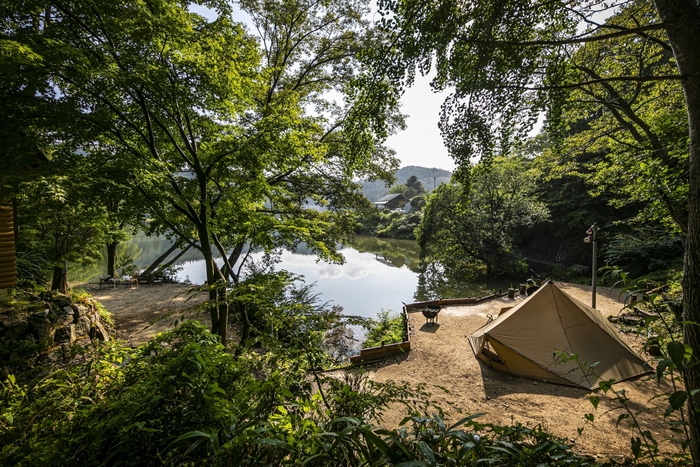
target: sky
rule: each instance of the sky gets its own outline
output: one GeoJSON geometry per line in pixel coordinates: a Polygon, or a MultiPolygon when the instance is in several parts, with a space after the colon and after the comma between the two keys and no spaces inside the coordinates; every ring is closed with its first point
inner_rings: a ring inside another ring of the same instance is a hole
{"type": "Polygon", "coordinates": [[[432,168],[438,168],[453,171],[455,167],[453,159],[449,156],[438,127],[440,108],[448,93],[434,93],[430,87],[431,75],[425,77],[416,75],[415,84],[405,92],[401,99],[401,112],[407,115],[407,129],[392,136],[387,140],[387,145],[395,150],[401,162],[401,166],[414,165],[432,168]]]}
{"type": "MultiPolygon", "coordinates": [[[[435,94],[430,87],[431,77],[416,76],[414,85],[405,92],[401,99],[401,112],[408,116],[406,120],[406,129],[390,137],[385,145],[395,150],[397,158],[401,161],[401,167],[413,165],[431,168],[438,168],[453,171],[455,167],[453,159],[449,156],[438,127],[440,107],[448,93],[435,94]]],[[[211,20],[215,18],[216,13],[200,5],[191,4],[189,9],[211,20]]],[[[236,13],[237,19],[248,25],[249,32],[255,31],[245,13],[238,10],[236,13]]]]}

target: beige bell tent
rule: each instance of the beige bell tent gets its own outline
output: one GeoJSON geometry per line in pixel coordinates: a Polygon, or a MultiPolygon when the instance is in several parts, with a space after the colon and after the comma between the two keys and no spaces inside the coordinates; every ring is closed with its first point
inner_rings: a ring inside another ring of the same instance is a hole
{"type": "Polygon", "coordinates": [[[652,371],[651,367],[628,346],[612,325],[596,310],[571,297],[550,282],[544,285],[524,301],[510,309],[472,334],[468,339],[476,357],[494,368],[516,375],[551,382],[593,389],[598,387],[598,381],[613,379],[617,381],[635,377],[652,371]],[[574,354],[578,357],[574,359],[567,357],[574,354]]]}

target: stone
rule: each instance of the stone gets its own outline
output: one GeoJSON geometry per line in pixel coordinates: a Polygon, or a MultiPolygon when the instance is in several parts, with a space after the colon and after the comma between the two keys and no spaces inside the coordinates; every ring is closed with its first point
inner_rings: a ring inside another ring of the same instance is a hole
{"type": "MultiPolygon", "coordinates": [[[[110,340],[109,334],[108,333],[104,327],[101,322],[97,321],[93,326],[95,338],[99,339],[101,341],[106,342],[110,340]]],[[[91,335],[92,337],[92,332],[91,335]]]]}
{"type": "Polygon", "coordinates": [[[45,341],[49,346],[53,344],[55,339],[55,331],[56,329],[48,319],[46,320],[38,321],[33,323],[33,331],[36,338],[39,342],[45,341]]]}
{"type": "Polygon", "coordinates": [[[75,324],[75,328],[77,336],[84,336],[89,334],[92,324],[91,319],[87,316],[80,316],[75,324]]]}
{"type": "Polygon", "coordinates": [[[56,329],[54,337],[54,341],[57,343],[73,343],[77,338],[74,324],[70,324],[56,329]]]}
{"type": "Polygon", "coordinates": [[[63,306],[61,310],[62,310],[62,314],[68,314],[73,315],[74,311],[72,307],[70,306],[63,306]]]}
{"type": "Polygon", "coordinates": [[[69,296],[64,294],[59,293],[55,293],[52,298],[52,302],[53,301],[59,305],[59,307],[65,307],[70,305],[71,304],[71,300],[69,296]]]}
{"type": "Polygon", "coordinates": [[[76,318],[78,318],[87,315],[89,311],[89,307],[82,305],[76,305],[75,308],[75,314],[76,318]]]}
{"type": "Polygon", "coordinates": [[[55,321],[56,325],[61,326],[66,326],[74,323],[74,319],[73,315],[61,314],[56,317],[55,321]]]}
{"type": "Polygon", "coordinates": [[[49,317],[50,311],[47,307],[47,309],[33,313],[33,317],[40,319],[48,319],[49,317]]]}
{"type": "Polygon", "coordinates": [[[27,319],[22,319],[22,317],[14,316],[0,316],[0,338],[8,341],[13,340],[22,340],[30,331],[31,327],[27,319]]]}

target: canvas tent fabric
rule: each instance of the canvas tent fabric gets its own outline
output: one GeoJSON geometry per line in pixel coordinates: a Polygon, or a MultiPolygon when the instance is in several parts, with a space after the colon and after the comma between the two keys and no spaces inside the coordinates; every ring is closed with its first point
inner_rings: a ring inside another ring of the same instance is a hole
{"type": "Polygon", "coordinates": [[[497,369],[519,376],[591,389],[597,388],[599,381],[614,379],[618,381],[635,377],[652,371],[651,367],[630,348],[610,322],[596,310],[571,297],[549,282],[523,301],[473,333],[468,339],[476,357],[497,369]]]}

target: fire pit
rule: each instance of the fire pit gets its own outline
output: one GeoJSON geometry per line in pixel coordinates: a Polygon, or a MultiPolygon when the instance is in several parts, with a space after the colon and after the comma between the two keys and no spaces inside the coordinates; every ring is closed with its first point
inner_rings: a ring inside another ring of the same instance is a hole
{"type": "Polygon", "coordinates": [[[441,307],[436,305],[428,306],[422,309],[422,313],[426,318],[427,323],[437,324],[437,319],[438,315],[441,310],[441,307]]]}

